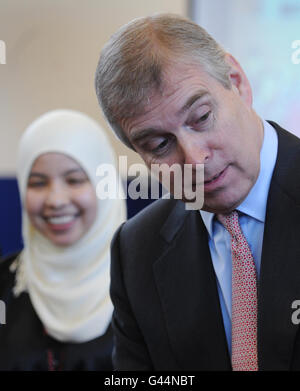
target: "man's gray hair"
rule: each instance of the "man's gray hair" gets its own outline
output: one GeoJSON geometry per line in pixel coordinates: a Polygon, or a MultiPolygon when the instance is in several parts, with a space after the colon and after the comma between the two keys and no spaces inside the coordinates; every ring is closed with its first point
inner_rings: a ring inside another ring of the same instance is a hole
{"type": "Polygon", "coordinates": [[[119,29],[111,38],[102,50],[96,72],[95,81],[96,92],[100,106],[110,125],[116,134],[128,147],[133,148],[122,128],[121,121],[133,117],[142,115],[150,95],[162,89],[163,77],[163,72],[167,65],[179,63],[194,64],[200,64],[204,70],[217,80],[226,88],[231,88],[229,73],[230,67],[225,60],[225,51],[204,29],[192,21],[176,15],[168,14],[159,14],[153,16],[136,19],[119,29]]]}

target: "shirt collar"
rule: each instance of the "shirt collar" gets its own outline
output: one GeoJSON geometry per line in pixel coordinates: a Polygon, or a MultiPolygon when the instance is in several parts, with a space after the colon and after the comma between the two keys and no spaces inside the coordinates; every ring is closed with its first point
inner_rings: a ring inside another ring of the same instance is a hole
{"type": "MultiPolygon", "coordinates": [[[[259,221],[265,223],[265,217],[269,188],[277,156],[278,142],[277,134],[275,130],[267,121],[263,120],[264,133],[264,137],[260,155],[260,172],[257,180],[244,201],[239,206],[237,209],[243,213],[254,218],[259,221]]],[[[200,210],[201,216],[211,238],[213,235],[213,222],[214,214],[206,211],[200,210]]]]}

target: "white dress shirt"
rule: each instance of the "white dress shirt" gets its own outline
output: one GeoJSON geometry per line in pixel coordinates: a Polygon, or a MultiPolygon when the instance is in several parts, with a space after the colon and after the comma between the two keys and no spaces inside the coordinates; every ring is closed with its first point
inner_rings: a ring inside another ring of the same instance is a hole
{"type": "MultiPolygon", "coordinates": [[[[260,272],[260,268],[265,217],[268,194],[271,180],[277,156],[278,142],[277,134],[274,128],[267,122],[263,120],[264,130],[264,137],[260,155],[260,172],[256,182],[246,198],[236,209],[242,213],[239,219],[242,230],[248,242],[254,258],[258,277],[260,272]]],[[[213,213],[200,210],[200,213],[209,234],[209,246],[212,260],[217,279],[219,296],[228,346],[231,355],[231,315],[232,293],[231,280],[232,270],[231,247],[231,240],[230,235],[220,222],[215,218],[213,213]]]]}

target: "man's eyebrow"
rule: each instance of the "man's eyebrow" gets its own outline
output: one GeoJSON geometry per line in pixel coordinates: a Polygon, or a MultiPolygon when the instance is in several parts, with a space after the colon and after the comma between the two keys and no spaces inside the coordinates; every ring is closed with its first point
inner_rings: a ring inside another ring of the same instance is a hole
{"type": "Polygon", "coordinates": [[[137,131],[133,131],[131,135],[130,136],[130,141],[134,143],[135,142],[137,142],[142,139],[148,136],[154,134],[152,133],[156,133],[160,131],[160,129],[151,128],[147,128],[140,131],[138,129],[137,131]]]}
{"type": "Polygon", "coordinates": [[[188,110],[195,102],[207,95],[208,95],[208,91],[204,90],[199,90],[192,96],[188,99],[184,106],[180,109],[178,115],[182,114],[188,110]]]}
{"type": "MultiPolygon", "coordinates": [[[[140,131],[133,131],[131,135],[130,136],[130,140],[132,143],[137,142],[142,139],[148,136],[161,131],[161,129],[151,128],[147,128],[140,131]]],[[[179,109],[178,115],[182,114],[186,111],[198,100],[209,94],[207,90],[200,90],[195,93],[195,94],[191,96],[180,110],[179,109]]]]}

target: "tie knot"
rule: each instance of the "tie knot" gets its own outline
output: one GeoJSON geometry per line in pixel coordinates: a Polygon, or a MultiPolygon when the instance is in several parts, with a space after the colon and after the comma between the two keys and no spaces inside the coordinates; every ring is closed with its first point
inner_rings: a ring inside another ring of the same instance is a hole
{"type": "Polygon", "coordinates": [[[235,210],[228,214],[217,214],[216,216],[217,218],[220,222],[230,234],[232,236],[236,238],[242,233],[241,230],[239,223],[239,219],[238,212],[235,210]]]}

